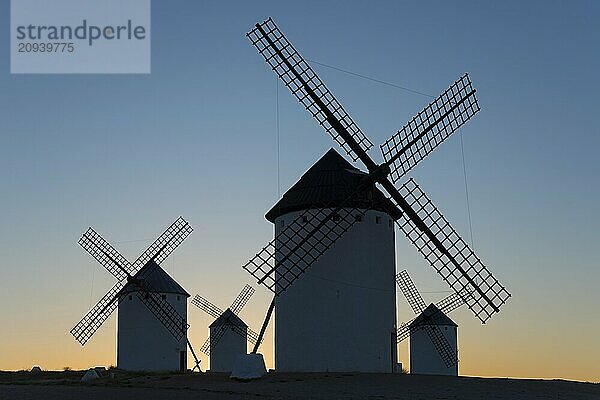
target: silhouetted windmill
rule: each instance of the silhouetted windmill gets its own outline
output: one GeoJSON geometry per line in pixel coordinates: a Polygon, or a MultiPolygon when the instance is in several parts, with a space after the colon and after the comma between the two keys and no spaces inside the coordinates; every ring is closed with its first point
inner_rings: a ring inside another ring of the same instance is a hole
{"type": "MultiPolygon", "coordinates": [[[[483,324],[497,312],[510,296],[508,292],[483,264],[412,178],[398,188],[394,184],[442,142],[480,110],[472,84],[467,73],[461,77],[380,147],[385,162],[377,164],[367,153],[373,145],[309,65],[286,38],[271,18],[255,26],[247,35],[251,42],[281,80],[298,100],[354,161],[360,160],[369,171],[355,191],[343,201],[330,206],[323,204],[317,209],[310,209],[302,213],[243,267],[276,296],[283,292],[360,219],[366,210],[349,206],[354,198],[368,196],[377,183],[386,191],[401,215],[397,223],[407,237],[455,293],[469,293],[465,304],[483,324]]],[[[259,336],[263,335],[275,304],[274,299],[269,308],[259,336]]]]}
{"type": "Polygon", "coordinates": [[[456,351],[456,346],[452,347],[437,325],[433,324],[427,324],[427,321],[432,321],[439,317],[448,313],[464,304],[464,298],[468,297],[468,292],[461,295],[454,293],[448,296],[436,304],[429,307],[430,312],[426,312],[427,307],[425,302],[405,269],[396,275],[396,281],[398,285],[413,311],[417,316],[410,321],[400,324],[397,333],[397,341],[400,342],[409,336],[411,331],[411,325],[417,318],[421,317],[425,322],[421,325],[424,329],[445,365],[448,368],[455,366],[458,362],[456,351]]]}
{"type": "Polygon", "coordinates": [[[210,326],[210,334],[202,346],[200,350],[211,357],[211,370],[216,370],[231,371],[232,363],[235,362],[235,353],[237,350],[241,351],[241,347],[239,343],[231,344],[232,347],[240,347],[239,349],[229,349],[223,348],[219,355],[215,355],[213,351],[224,336],[230,332],[233,332],[243,340],[243,353],[246,354],[245,344],[246,340],[254,345],[258,338],[258,334],[248,327],[238,316],[239,313],[247,303],[255,291],[249,284],[244,287],[229,307],[224,311],[200,295],[196,295],[191,303],[216,319],[210,326]],[[217,369],[214,365],[218,365],[217,369]]]}
{"type": "MultiPolygon", "coordinates": [[[[83,235],[78,243],[117,279],[117,282],[75,326],[70,332],[78,342],[84,345],[118,306],[126,303],[122,303],[126,294],[131,302],[136,295],[138,301],[147,308],[177,342],[183,341],[183,351],[187,343],[195,358],[194,351],[186,336],[189,326],[185,318],[181,314],[186,312],[186,300],[178,309],[168,301],[166,292],[177,294],[176,300],[180,300],[181,295],[189,296],[159,265],[178,247],[193,230],[191,226],[180,216],[176,221],[167,228],[138,258],[135,262],[131,263],[95,231],[90,227],[83,235]]],[[[139,308],[131,315],[133,319],[140,314],[139,308]]],[[[118,351],[128,351],[118,344],[118,351]]],[[[128,326],[128,330],[137,330],[137,325],[134,329],[128,326]]],[[[200,364],[196,358],[196,368],[200,364]]],[[[130,321],[119,321],[124,324],[130,321]]],[[[135,325],[139,322],[130,322],[135,325]]],[[[120,325],[120,330],[125,328],[120,325]]]]}

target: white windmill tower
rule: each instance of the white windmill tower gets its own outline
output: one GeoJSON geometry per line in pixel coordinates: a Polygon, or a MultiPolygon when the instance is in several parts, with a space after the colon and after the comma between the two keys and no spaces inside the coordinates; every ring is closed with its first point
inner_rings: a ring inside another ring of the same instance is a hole
{"type": "MultiPolygon", "coordinates": [[[[395,258],[394,221],[399,215],[392,203],[376,188],[366,195],[346,204],[344,210],[357,222],[355,228],[336,243],[335,247],[314,262],[313,269],[287,289],[285,295],[277,298],[275,320],[275,366],[278,371],[340,371],[391,372],[396,365],[396,306],[394,286],[395,258]],[[370,328],[360,330],[359,325],[370,328]]],[[[315,213],[325,204],[333,208],[340,206],[346,197],[355,191],[366,174],[355,168],[334,150],[330,150],[315,163],[266,215],[267,219],[275,225],[275,237],[279,236],[301,214],[305,219],[300,228],[309,228],[319,217],[308,214],[315,213]]]]}
{"type": "Polygon", "coordinates": [[[449,318],[446,314],[463,305],[470,295],[468,291],[451,294],[437,303],[427,306],[407,272],[405,269],[396,275],[396,281],[406,299],[413,310],[418,315],[413,320],[400,324],[397,333],[398,343],[410,336],[410,374],[458,375],[458,355],[457,324],[449,318]]]}
{"type": "MultiPolygon", "coordinates": [[[[117,367],[125,370],[142,371],[185,371],[187,367],[187,350],[186,335],[177,340],[168,332],[140,298],[148,294],[140,292],[140,288],[133,283],[128,283],[124,288],[118,303],[117,356],[117,367]]],[[[152,288],[151,292],[173,307],[183,320],[187,322],[187,301],[190,295],[163,269],[153,262],[149,262],[139,271],[143,274],[145,270],[154,269],[145,278],[152,288]]]]}
{"type": "Polygon", "coordinates": [[[210,372],[231,372],[234,368],[236,360],[241,356],[247,354],[247,341],[255,345],[258,336],[238,315],[255,291],[251,286],[246,285],[229,307],[224,311],[200,295],[196,295],[192,300],[192,304],[204,311],[215,319],[209,326],[209,336],[201,347],[201,351],[210,356],[210,372]]]}
{"type": "Polygon", "coordinates": [[[275,208],[268,214],[276,225],[274,238],[242,267],[275,294],[261,328],[259,339],[263,336],[272,312],[276,307],[276,368],[282,370],[325,370],[392,371],[396,363],[395,346],[390,339],[389,321],[395,321],[395,307],[392,266],[394,257],[393,220],[423,256],[455,293],[467,291],[466,305],[483,324],[490,319],[511,296],[467,245],[414,180],[410,179],[400,186],[396,183],[441,143],[477,113],[480,109],[468,74],[463,75],[380,147],[384,162],[376,163],[367,152],[374,146],[270,17],[247,33],[248,38],[282,82],[354,162],[360,160],[368,172],[346,166],[334,173],[319,173],[320,182],[309,179],[306,189],[289,196],[299,207],[275,208]],[[311,343],[308,347],[296,346],[292,338],[311,343]],[[357,313],[352,325],[348,325],[348,316],[344,312],[357,313]],[[383,266],[373,265],[373,258],[382,260],[383,266]],[[388,343],[387,360],[381,343],[388,343]],[[380,238],[385,244],[373,241],[371,235],[380,238]],[[367,293],[366,289],[380,293],[380,297],[367,293]],[[341,351],[338,342],[350,344],[341,351]],[[380,196],[379,187],[387,193],[380,196]],[[369,333],[377,330],[376,338],[369,333]],[[357,368],[355,360],[362,360],[357,368]]]}
{"type": "Polygon", "coordinates": [[[187,367],[186,344],[196,359],[195,368],[199,368],[199,362],[187,337],[187,299],[190,295],[158,265],[167,258],[176,247],[192,232],[192,227],[180,216],[143,254],[132,264],[96,232],[90,227],[79,241],[80,245],[114,276],[119,280],[107,293],[75,326],[70,332],[83,346],[93,335],[114,310],[118,308],[117,363],[118,368],[129,370],[162,371],[185,371],[187,367]]]}
{"type": "Polygon", "coordinates": [[[438,336],[443,335],[449,351],[456,359],[458,355],[457,324],[437,308],[435,304],[430,304],[415,320],[410,323],[410,374],[449,375],[458,376],[458,362],[448,366],[440,355],[435,343],[431,337],[430,332],[434,330],[438,332],[438,336]]]}

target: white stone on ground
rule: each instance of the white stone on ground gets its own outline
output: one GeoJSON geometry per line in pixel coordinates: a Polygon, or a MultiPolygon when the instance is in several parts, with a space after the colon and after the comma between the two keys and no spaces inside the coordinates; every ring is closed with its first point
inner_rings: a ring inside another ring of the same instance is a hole
{"type": "Polygon", "coordinates": [[[267,371],[266,370],[264,359],[262,354],[245,354],[237,357],[233,370],[230,376],[231,378],[240,379],[254,379],[259,378],[265,375],[267,371]]]}
{"type": "Polygon", "coordinates": [[[94,369],[89,369],[83,376],[81,379],[81,382],[90,382],[92,381],[100,378],[100,376],[96,370],[94,369]]]}

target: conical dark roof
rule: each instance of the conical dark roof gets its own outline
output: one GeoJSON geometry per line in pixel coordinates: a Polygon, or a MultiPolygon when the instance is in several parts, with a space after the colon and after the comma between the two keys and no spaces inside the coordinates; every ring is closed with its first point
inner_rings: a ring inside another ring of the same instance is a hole
{"type": "Polygon", "coordinates": [[[434,325],[443,326],[453,326],[457,327],[458,325],[446,315],[437,307],[432,303],[415,319],[413,321],[409,326],[412,329],[421,326],[430,326],[434,325]]]}
{"type": "MultiPolygon", "coordinates": [[[[331,149],[322,157],[301,177],[265,215],[266,219],[272,222],[278,217],[286,213],[313,208],[329,207],[338,205],[355,192],[357,187],[366,174],[353,166],[333,149],[331,149]]],[[[351,201],[347,203],[348,207],[366,208],[370,207],[375,210],[386,212],[395,220],[400,216],[398,209],[385,197],[383,193],[374,187],[358,195],[351,201]]]]}
{"type": "MultiPolygon", "coordinates": [[[[189,297],[189,293],[181,286],[163,269],[153,261],[149,261],[138,273],[136,276],[147,282],[152,287],[152,291],[158,293],[169,293],[180,294],[189,297]]],[[[123,288],[123,293],[130,293],[139,291],[139,288],[135,284],[129,283],[123,288]]]]}
{"type": "Polygon", "coordinates": [[[217,327],[225,325],[230,325],[239,326],[247,329],[247,325],[235,314],[228,308],[214,321],[209,326],[209,328],[217,327]]]}

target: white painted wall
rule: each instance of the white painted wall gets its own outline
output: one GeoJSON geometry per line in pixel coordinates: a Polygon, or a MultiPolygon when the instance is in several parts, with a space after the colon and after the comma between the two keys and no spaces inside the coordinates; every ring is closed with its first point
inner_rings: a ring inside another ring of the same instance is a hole
{"type": "MultiPolygon", "coordinates": [[[[363,220],[355,225],[309,268],[305,274],[277,298],[275,313],[275,366],[278,371],[312,371],[316,372],[337,371],[392,372],[397,360],[395,332],[396,321],[394,224],[389,215],[378,211],[369,211],[363,216],[363,220]],[[376,223],[377,216],[381,222],[376,223]]],[[[275,236],[285,227],[281,221],[288,225],[300,212],[293,212],[278,217],[275,222],[275,236]]]]}
{"type": "Polygon", "coordinates": [[[231,327],[226,327],[226,331],[217,342],[216,344],[213,343],[212,338],[218,337],[221,327],[212,327],[210,330],[211,345],[210,354],[210,372],[230,372],[233,370],[234,364],[239,355],[247,354],[247,334],[241,335],[237,332],[231,330],[231,327]]]}
{"type": "MultiPolygon", "coordinates": [[[[118,304],[117,350],[117,367],[125,370],[142,371],[178,371],[180,367],[180,351],[185,352],[187,358],[186,335],[178,342],[170,333],[141,301],[135,293],[129,293],[118,304]]],[[[187,299],[185,295],[168,293],[166,299],[178,312],[187,322],[187,299]]]]}
{"type": "MultiPolygon", "coordinates": [[[[425,329],[418,329],[410,332],[410,374],[424,374],[447,375],[458,376],[458,365],[451,367],[446,366],[438,352],[435,348],[430,338],[425,329]]],[[[457,352],[457,328],[453,326],[438,325],[438,327],[445,337],[452,348],[457,352]]]]}

